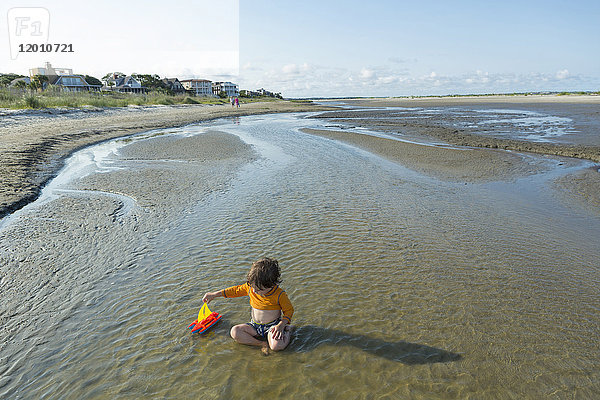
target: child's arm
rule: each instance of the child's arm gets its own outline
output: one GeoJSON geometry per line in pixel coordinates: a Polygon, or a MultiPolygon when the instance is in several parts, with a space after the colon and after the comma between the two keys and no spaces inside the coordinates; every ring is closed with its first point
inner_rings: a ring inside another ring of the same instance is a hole
{"type": "Polygon", "coordinates": [[[278,323],[278,324],[270,328],[270,330],[275,340],[279,340],[283,339],[284,331],[285,333],[285,328],[288,324],[287,320],[283,319],[278,323]]]}
{"type": "Polygon", "coordinates": [[[207,292],[204,296],[202,301],[208,303],[214,299],[214,298],[219,297],[231,298],[236,297],[247,296],[249,288],[248,284],[239,285],[230,287],[216,292],[207,292]]]}
{"type": "Polygon", "coordinates": [[[224,291],[222,290],[220,290],[216,292],[207,292],[203,297],[202,301],[208,304],[209,303],[215,298],[218,297],[224,297],[223,295],[224,291]]]}
{"type": "Polygon", "coordinates": [[[281,307],[282,315],[281,321],[278,324],[271,328],[271,330],[274,339],[279,340],[283,339],[284,332],[287,325],[291,323],[291,319],[294,312],[293,307],[286,293],[282,292],[279,298],[279,303],[281,307]]]}

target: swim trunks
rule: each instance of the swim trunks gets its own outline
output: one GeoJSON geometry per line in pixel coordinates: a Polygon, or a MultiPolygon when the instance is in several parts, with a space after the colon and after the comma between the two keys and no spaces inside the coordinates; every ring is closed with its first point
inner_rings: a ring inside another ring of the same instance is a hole
{"type": "Polygon", "coordinates": [[[281,320],[281,318],[277,318],[277,319],[269,323],[265,324],[256,323],[254,320],[250,320],[252,321],[247,323],[247,324],[253,327],[257,332],[257,336],[261,338],[262,340],[266,340],[270,328],[278,324],[281,320]]]}

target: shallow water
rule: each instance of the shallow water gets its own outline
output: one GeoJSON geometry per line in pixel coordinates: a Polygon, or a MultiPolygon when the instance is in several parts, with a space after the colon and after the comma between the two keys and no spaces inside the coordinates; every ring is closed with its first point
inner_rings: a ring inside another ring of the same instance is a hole
{"type": "MultiPolygon", "coordinates": [[[[244,118],[214,123],[212,128],[237,135],[255,148],[260,157],[239,169],[233,178],[148,233],[143,241],[115,228],[108,243],[119,267],[90,282],[74,301],[65,301],[66,317],[47,330],[34,331],[22,338],[23,348],[8,347],[4,354],[0,394],[13,398],[274,398],[592,398],[600,394],[599,302],[600,217],[559,201],[550,181],[568,170],[558,165],[550,171],[514,181],[467,185],[436,180],[346,145],[300,132],[301,127],[316,127],[320,123],[288,115],[244,118]],[[285,287],[295,308],[294,324],[298,326],[288,350],[263,358],[257,349],[238,345],[227,336],[230,326],[250,319],[247,299],[216,299],[210,307],[225,317],[206,336],[191,335],[186,327],[196,316],[203,293],[242,282],[251,262],[265,254],[280,259],[285,287]]],[[[194,127],[186,127],[186,135],[196,132],[194,127]]],[[[104,212],[90,207],[87,213],[104,212]]]]}
{"type": "MultiPolygon", "coordinates": [[[[341,116],[346,123],[346,129],[354,122],[360,125],[379,122],[387,125],[393,121],[399,128],[405,123],[429,126],[440,126],[462,130],[479,135],[504,139],[513,139],[530,142],[565,145],[577,145],[600,146],[600,118],[600,107],[596,104],[498,104],[433,107],[370,107],[360,108],[349,106],[343,106],[341,116]]],[[[340,116],[336,110],[328,115],[340,116]]]]}

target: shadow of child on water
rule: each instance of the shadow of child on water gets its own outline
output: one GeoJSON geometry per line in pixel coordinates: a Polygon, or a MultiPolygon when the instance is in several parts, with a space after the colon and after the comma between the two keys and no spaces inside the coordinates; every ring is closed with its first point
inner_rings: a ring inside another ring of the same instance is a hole
{"type": "Polygon", "coordinates": [[[311,325],[295,327],[292,341],[287,350],[293,352],[305,352],[310,351],[321,345],[352,346],[377,356],[409,365],[416,365],[434,363],[442,363],[458,361],[463,357],[459,354],[429,346],[402,341],[390,342],[379,339],[375,339],[365,335],[353,334],[311,325]]]}

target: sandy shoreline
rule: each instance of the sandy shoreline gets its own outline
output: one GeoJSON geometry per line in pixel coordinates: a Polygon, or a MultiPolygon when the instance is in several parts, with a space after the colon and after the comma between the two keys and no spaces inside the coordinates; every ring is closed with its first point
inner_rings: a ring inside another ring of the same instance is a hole
{"type": "Polygon", "coordinates": [[[401,107],[403,106],[410,107],[431,106],[429,107],[460,105],[497,104],[583,104],[600,104],[600,95],[566,95],[562,96],[556,95],[516,95],[512,96],[506,95],[492,95],[488,96],[468,96],[446,97],[431,97],[397,98],[349,99],[339,100],[345,103],[358,106],[367,106],[372,107],[376,106],[385,107],[390,106],[401,107]]]}
{"type": "MultiPolygon", "coordinates": [[[[440,116],[436,118],[413,116],[399,120],[390,120],[386,118],[386,111],[369,111],[368,113],[345,110],[325,113],[315,116],[349,125],[356,125],[383,132],[398,133],[408,137],[425,137],[437,139],[452,145],[517,151],[577,158],[600,162],[600,133],[597,125],[590,121],[598,121],[599,107],[588,110],[582,110],[571,107],[570,112],[580,112],[587,121],[587,125],[579,128],[586,131],[587,140],[582,143],[548,143],[506,138],[483,134],[479,128],[458,128],[445,116],[440,116]]],[[[390,106],[401,107],[409,107],[408,103],[373,100],[356,102],[350,100],[348,104],[367,107],[386,107],[390,106]]],[[[459,105],[453,102],[439,103],[430,103],[411,104],[410,107],[434,107],[459,105]]],[[[518,105],[505,99],[503,106],[518,105]]],[[[497,102],[486,105],[501,106],[497,102]]],[[[473,102],[468,105],[479,105],[483,104],[473,102]]],[[[580,104],[586,107],[589,103],[584,102],[580,104]]],[[[556,110],[547,111],[552,115],[556,110]]]]}
{"type": "Polygon", "coordinates": [[[440,179],[457,182],[473,183],[500,180],[507,180],[535,173],[547,167],[540,160],[524,160],[524,155],[497,150],[474,148],[460,148],[428,146],[379,137],[349,132],[328,130],[303,129],[303,132],[328,138],[356,146],[395,162],[415,171],[440,179]]]}
{"type": "Polygon", "coordinates": [[[64,161],[72,152],[89,145],[114,138],[154,129],[180,126],[219,118],[272,113],[317,111],[331,109],[307,103],[282,101],[244,104],[239,109],[226,105],[192,105],[141,107],[130,107],[118,109],[96,109],[65,111],[61,110],[52,110],[29,112],[4,112],[0,124],[0,218],[36,199],[42,186],[60,170],[64,161]]]}
{"type": "MultiPolygon", "coordinates": [[[[327,128],[340,129],[336,132],[328,131],[308,132],[345,142],[375,153],[413,169],[442,179],[454,181],[477,182],[509,179],[538,172],[549,167],[543,165],[542,158],[565,157],[562,163],[577,163],[576,159],[589,160],[600,164],[600,96],[555,96],[498,96],[439,98],[427,98],[349,99],[335,102],[357,107],[365,107],[360,111],[346,109],[320,114],[315,117],[334,123],[327,128]],[[423,116],[418,111],[422,108],[437,107],[450,108],[463,106],[485,109],[520,110],[572,118],[577,135],[566,135],[552,142],[538,142],[514,139],[487,134],[478,127],[473,128],[457,127],[462,121],[459,116],[455,121],[447,114],[423,116]],[[398,135],[408,140],[441,142],[460,147],[473,148],[468,154],[442,148],[418,146],[391,140],[382,139],[358,134],[346,130],[348,126],[365,128],[375,131],[398,135]],[[394,120],[382,107],[405,107],[401,118],[394,120]],[[525,164],[514,152],[532,155],[525,164]]],[[[600,174],[596,165],[588,169],[563,176],[555,182],[555,186],[562,194],[562,198],[568,203],[574,202],[598,212],[600,201],[600,174]]]]}
{"type": "MultiPolygon", "coordinates": [[[[239,123],[234,119],[173,130],[171,135],[144,134],[121,140],[122,145],[98,166],[99,171],[57,186],[58,197],[18,212],[0,233],[0,392],[9,397],[80,397],[95,391],[107,397],[129,397],[148,392],[149,385],[184,388],[173,396],[179,396],[197,380],[195,371],[213,371],[209,380],[218,388],[228,383],[230,365],[251,360],[250,349],[236,346],[228,337],[229,325],[247,313],[246,305],[220,303],[218,310],[228,317],[211,338],[192,336],[186,329],[205,287],[222,284],[243,270],[249,255],[271,248],[287,256],[286,287],[294,288],[298,310],[313,310],[315,315],[309,322],[299,314],[300,333],[286,358],[286,371],[301,372],[307,361],[316,360],[329,367],[332,357],[350,366],[363,359],[389,372],[390,380],[407,367],[423,370],[425,380],[440,366],[450,378],[465,372],[481,378],[469,378],[464,387],[503,391],[496,377],[529,391],[541,370],[551,389],[564,370],[572,378],[564,385],[580,385],[591,394],[598,385],[589,385],[589,376],[599,369],[592,331],[597,321],[595,294],[598,219],[581,212],[568,213],[557,200],[549,176],[565,175],[555,157],[512,153],[500,149],[456,148],[403,142],[346,131],[308,132],[328,136],[335,142],[292,131],[289,126],[318,126],[327,120],[291,122],[286,116],[277,128],[277,118],[261,117],[239,123]],[[356,312],[351,308],[356,294],[349,288],[367,272],[375,278],[368,287],[376,296],[356,312]],[[337,283],[324,304],[334,304],[347,314],[332,316],[330,307],[310,308],[313,294],[322,292],[319,275],[337,283]],[[424,345],[427,359],[442,352],[462,355],[461,362],[418,366],[410,361],[424,345]],[[367,327],[359,323],[348,326],[346,321],[367,319],[372,309],[394,314],[367,327]],[[355,149],[360,147],[422,173],[409,173],[355,149]],[[287,157],[265,151],[260,141],[282,148],[287,157]],[[322,255],[322,266],[313,266],[314,253],[322,255]],[[533,374],[509,369],[515,362],[533,374]],[[518,191],[533,182],[532,193],[518,191]],[[569,357],[578,361],[575,374],[569,357]],[[519,182],[511,179],[534,174],[519,182]],[[510,182],[472,184],[500,180],[510,182]]],[[[582,187],[600,174],[579,168],[582,187]]],[[[379,375],[367,370],[375,388],[380,382],[379,375]]],[[[253,377],[249,373],[240,386],[242,394],[253,377]]],[[[568,158],[564,165],[590,163],[568,158]]],[[[300,383],[309,389],[315,381],[311,378],[300,383]]],[[[580,191],[567,180],[567,190],[580,191]]],[[[77,115],[65,118],[75,124],[77,115]]]]}
{"type": "Polygon", "coordinates": [[[0,231],[0,266],[0,284],[3,300],[0,306],[0,365],[18,364],[20,344],[29,339],[36,326],[50,332],[64,319],[70,317],[75,309],[90,296],[94,296],[94,285],[117,271],[126,270],[140,263],[140,258],[149,251],[150,241],[208,194],[225,187],[239,169],[257,157],[254,150],[235,135],[210,130],[202,134],[189,137],[155,137],[150,140],[135,141],[122,148],[116,162],[122,167],[110,172],[89,175],[72,183],[69,193],[38,207],[34,217],[27,215],[0,231]]]}
{"type": "MultiPolygon", "coordinates": [[[[324,137],[352,145],[402,165],[412,170],[446,181],[470,183],[481,183],[495,181],[511,181],[518,178],[550,170],[557,165],[568,166],[576,165],[581,162],[570,157],[552,161],[553,155],[549,158],[524,153],[476,147],[468,148],[456,148],[440,146],[430,146],[345,131],[333,130],[301,129],[306,133],[324,137]]],[[[600,211],[600,174],[597,166],[561,176],[552,183],[566,203],[575,202],[595,213],[600,211]]]]}
{"type": "MultiPolygon", "coordinates": [[[[383,132],[399,133],[407,137],[433,138],[452,145],[491,149],[492,151],[473,150],[468,152],[395,143],[389,149],[384,141],[350,135],[341,136],[330,132],[313,132],[351,143],[398,162],[398,147],[402,147],[402,162],[408,167],[445,179],[470,182],[509,179],[513,176],[534,173],[540,165],[525,165],[517,160],[519,156],[495,149],[579,158],[600,162],[600,146],[585,144],[566,144],[538,143],[487,136],[463,129],[454,129],[432,120],[406,119],[399,121],[389,121],[374,114],[371,118],[361,120],[354,111],[306,103],[286,102],[247,103],[237,110],[227,105],[197,105],[130,107],[118,109],[52,110],[29,112],[3,112],[0,124],[0,218],[36,199],[42,186],[58,172],[69,155],[80,148],[114,138],[154,129],[173,127],[220,118],[269,113],[315,111],[336,111],[318,116],[332,121],[365,127],[383,132]]],[[[504,107],[536,105],[549,108],[550,113],[561,107],[569,107],[584,116],[583,121],[593,121],[597,119],[594,113],[600,103],[600,96],[485,96],[481,97],[348,99],[340,102],[359,107],[434,107],[470,105],[500,106],[504,107]]],[[[594,193],[596,185],[582,185],[580,177],[573,177],[579,189],[571,193],[580,193],[582,188],[586,188],[584,197],[595,203],[600,200],[594,193]]],[[[598,136],[594,122],[581,128],[592,133],[586,137],[598,136]]],[[[565,187],[566,182],[564,178],[559,187],[565,187]]]]}

